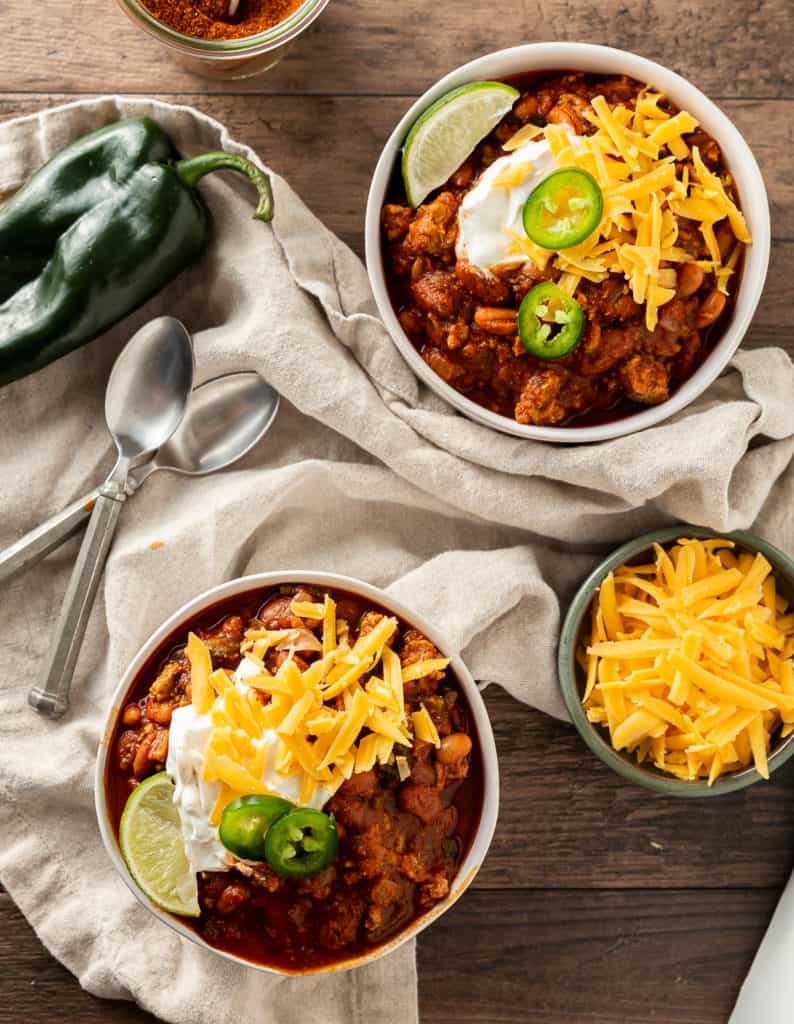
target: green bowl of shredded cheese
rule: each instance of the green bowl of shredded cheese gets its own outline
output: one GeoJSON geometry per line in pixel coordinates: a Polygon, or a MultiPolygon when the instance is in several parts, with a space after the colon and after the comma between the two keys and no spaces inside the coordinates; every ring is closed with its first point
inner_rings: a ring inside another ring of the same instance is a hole
{"type": "Polygon", "coordinates": [[[576,729],[596,756],[624,778],[662,794],[680,797],[707,797],[738,790],[768,777],[794,753],[794,560],[764,540],[743,530],[722,535],[701,527],[680,524],[641,536],[619,548],[593,571],[576,593],[563,624],[558,653],[558,672],[563,697],[576,729]]]}

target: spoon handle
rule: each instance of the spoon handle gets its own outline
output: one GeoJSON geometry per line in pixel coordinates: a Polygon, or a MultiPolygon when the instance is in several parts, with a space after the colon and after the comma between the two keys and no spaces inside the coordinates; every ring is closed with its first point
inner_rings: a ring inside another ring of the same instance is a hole
{"type": "Polygon", "coordinates": [[[13,544],[0,553],[0,586],[42,559],[76,533],[90,516],[100,492],[96,489],[87,496],[71,504],[66,508],[23,536],[13,544]]]}
{"type": "Polygon", "coordinates": [[[64,600],[56,631],[56,637],[42,687],[34,687],[29,694],[29,704],[42,715],[53,718],[62,716],[69,706],[69,691],[77,660],[105,563],[126,495],[123,484],[110,479],[99,491],[64,600]]]}

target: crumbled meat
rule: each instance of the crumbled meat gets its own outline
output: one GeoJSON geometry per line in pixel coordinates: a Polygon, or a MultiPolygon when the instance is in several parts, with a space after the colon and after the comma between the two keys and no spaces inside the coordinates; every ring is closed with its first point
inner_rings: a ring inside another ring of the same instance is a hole
{"type": "Polygon", "coordinates": [[[359,623],[358,632],[359,638],[365,637],[381,622],[384,617],[381,613],[369,611],[364,614],[359,623]]]}
{"type": "Polygon", "coordinates": [[[666,400],[669,396],[669,373],[663,363],[649,356],[634,355],[620,367],[620,377],[624,388],[629,397],[638,402],[646,404],[657,404],[666,400]]]}
{"type": "Polygon", "coordinates": [[[190,671],[186,661],[182,659],[167,662],[150,689],[145,706],[145,714],[148,719],[159,724],[166,726],[170,723],[172,714],[175,709],[190,702],[192,690],[190,684],[190,671]]]}
{"type": "Polygon", "coordinates": [[[602,330],[597,322],[589,322],[582,341],[576,352],[577,369],[581,374],[599,376],[605,373],[632,353],[638,332],[635,328],[622,329],[613,327],[602,330]]]}
{"type": "Polygon", "coordinates": [[[434,270],[420,276],[411,282],[411,293],[417,305],[422,309],[446,319],[454,317],[460,297],[460,287],[457,277],[452,273],[441,270],[434,270]]]}
{"type": "MultiPolygon", "coordinates": [[[[405,668],[423,661],[436,660],[442,657],[441,653],[435,645],[417,630],[408,629],[404,634],[401,648],[399,652],[401,664],[405,668]]],[[[436,682],[444,677],[444,671],[435,671],[430,675],[436,682]]]]}
{"type": "Polygon", "coordinates": [[[320,942],[327,949],[342,949],[352,944],[355,940],[366,911],[366,898],[354,890],[349,890],[335,896],[327,907],[319,931],[320,942]]]}
{"type": "Polygon", "coordinates": [[[413,219],[413,210],[409,207],[392,204],[387,204],[382,210],[382,224],[387,238],[391,241],[401,240],[406,234],[413,219]]]}
{"type": "Polygon", "coordinates": [[[208,634],[204,634],[202,638],[210,652],[213,668],[236,668],[240,660],[240,645],[243,639],[244,629],[243,620],[238,616],[231,616],[222,623],[219,629],[208,634]]]}
{"type": "Polygon", "coordinates": [[[425,254],[438,257],[450,257],[453,252],[457,236],[457,215],[459,199],[452,192],[442,192],[435,200],[419,207],[407,233],[407,245],[414,254],[425,254]]]}
{"type": "Polygon", "coordinates": [[[592,399],[592,388],[586,378],[575,375],[563,367],[549,367],[531,374],[527,379],[515,407],[515,417],[518,423],[545,425],[557,425],[586,407],[592,399]]]}
{"type": "Polygon", "coordinates": [[[332,865],[317,874],[304,879],[297,880],[295,884],[296,891],[311,897],[311,899],[323,901],[329,898],[337,878],[337,868],[332,865]]]}

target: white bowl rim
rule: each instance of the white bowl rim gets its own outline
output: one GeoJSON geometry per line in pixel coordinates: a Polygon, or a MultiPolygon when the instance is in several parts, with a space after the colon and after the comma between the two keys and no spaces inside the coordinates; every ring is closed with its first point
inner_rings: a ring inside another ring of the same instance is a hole
{"type": "Polygon", "coordinates": [[[459,654],[448,653],[448,646],[437,629],[422,616],[379,588],[345,575],[307,570],[279,570],[236,578],[210,588],[182,605],[144,642],[124,673],[112,696],[97,756],[94,785],[95,805],[99,829],[106,851],[125,884],[147,909],[180,935],[214,954],[251,969],[277,975],[302,976],[346,971],[381,958],[419,933],[454,904],[471,884],[487,854],[495,830],[499,806],[499,768],[492,726],[482,697],[475,681],[459,654]],[[259,964],[212,946],[179,919],[155,906],[140,889],[130,874],[122,857],[107,806],[105,780],[111,738],[124,699],[136,676],[154,651],[173,631],[213,605],[246,592],[290,583],[312,585],[342,590],[373,600],[422,632],[447,656],[466,698],[474,720],[483,764],[483,803],[481,816],[472,844],[453,882],[449,895],[388,942],[363,955],[315,969],[293,972],[259,964]]]}
{"type": "Polygon", "coordinates": [[[621,49],[579,42],[547,42],[525,44],[487,54],[456,68],[428,89],[406,112],[387,141],[376,166],[369,191],[365,224],[365,253],[368,272],[379,313],[397,347],[419,379],[467,417],[499,431],[516,436],[556,443],[598,442],[630,434],[658,424],[686,407],[718,377],[744,338],[763,292],[770,256],[771,232],[768,200],[763,177],[751,149],[732,122],[714,102],[681,75],[649,59],[621,49]],[[687,109],[719,143],[739,191],[742,208],[754,241],[746,251],[740,287],[729,325],[700,367],[666,402],[612,422],[588,427],[546,427],[522,424],[483,408],[447,384],[424,362],[401,327],[391,303],[384,274],[381,246],[380,212],[401,145],[416,117],[430,104],[451,89],[471,81],[498,79],[536,70],[541,71],[569,70],[613,74],[626,74],[661,89],[680,108],[687,109]]]}

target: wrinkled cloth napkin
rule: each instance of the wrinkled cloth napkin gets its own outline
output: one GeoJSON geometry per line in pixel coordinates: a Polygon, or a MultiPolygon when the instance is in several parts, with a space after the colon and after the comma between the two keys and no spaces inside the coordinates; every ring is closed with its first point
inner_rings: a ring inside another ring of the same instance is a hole
{"type": "MultiPolygon", "coordinates": [[[[749,526],[793,552],[794,367],[780,349],[740,352],[722,378],[687,410],[653,430],[594,446],[550,446],[500,435],[460,416],[418,382],[379,323],[362,263],[316,220],[286,183],[274,175],[276,214],[272,228],[251,220],[251,189],[232,175],[213,176],[200,185],[214,215],[215,239],[202,261],[101,340],[0,391],[1,543],[5,545],[100,481],[114,460],[103,418],[103,391],[115,357],[135,329],[156,314],[178,315],[194,334],[198,381],[241,368],[257,368],[285,397],[273,430],[246,460],[220,475],[192,480],[158,472],[125,508],[74,680],[72,712],[57,725],[38,718],[26,706],[26,690],[38,678],[77,547],[74,541],[6,589],[0,612],[0,878],[48,948],[97,996],[133,998],[164,1020],[190,1024],[278,1021],[282,1024],[409,1024],[417,1019],[413,942],[376,964],[342,975],[295,980],[271,977],[226,963],[176,936],[139,906],[116,875],[100,844],[92,803],[93,763],[110,692],[139,645],[170,614],[199,591],[232,577],[271,569],[314,568],[347,573],[384,587],[437,622],[480,680],[498,683],[521,701],[565,718],[553,666],[560,614],[577,583],[609,548],[653,527],[681,519],[723,530],[749,526]]],[[[143,100],[107,98],[85,101],[0,125],[0,193],[14,190],[35,167],[72,138],[121,116],[149,113],[166,127],[184,154],[219,146],[256,158],[218,124],[197,111],[143,100]]]]}

